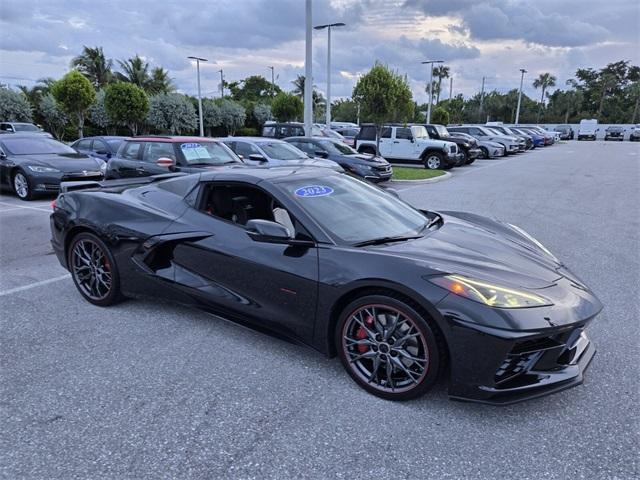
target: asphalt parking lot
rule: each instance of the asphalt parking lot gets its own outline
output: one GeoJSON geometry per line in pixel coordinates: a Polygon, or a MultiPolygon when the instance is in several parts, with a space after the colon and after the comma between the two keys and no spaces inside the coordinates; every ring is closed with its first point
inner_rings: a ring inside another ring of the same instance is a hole
{"type": "Polygon", "coordinates": [[[337,359],[327,359],[312,351],[187,308],[148,301],[129,301],[104,310],[83,301],[49,247],[49,199],[25,203],[10,195],[0,195],[0,358],[1,378],[0,471],[3,478],[382,478],[638,479],[640,332],[638,293],[640,289],[640,151],[638,144],[597,142],[570,142],[505,159],[480,161],[454,171],[451,180],[428,184],[396,184],[403,198],[416,206],[439,210],[466,210],[515,223],[534,235],[590,285],[606,307],[588,331],[598,350],[581,386],[558,394],[503,408],[449,401],[444,383],[425,397],[408,403],[391,403],[369,395],[352,382],[337,359]]]}

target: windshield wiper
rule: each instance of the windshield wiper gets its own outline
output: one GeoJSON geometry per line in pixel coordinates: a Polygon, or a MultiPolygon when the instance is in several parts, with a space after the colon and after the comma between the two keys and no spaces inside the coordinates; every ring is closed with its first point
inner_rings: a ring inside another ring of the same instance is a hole
{"type": "Polygon", "coordinates": [[[423,228],[423,230],[429,229],[431,227],[443,221],[443,219],[440,215],[436,214],[434,215],[437,215],[433,218],[428,222],[427,222],[423,228]]]}
{"type": "Polygon", "coordinates": [[[422,238],[422,235],[415,235],[411,236],[390,236],[377,238],[356,243],[351,246],[358,247],[374,245],[379,245],[393,242],[406,241],[414,239],[422,238]]]}

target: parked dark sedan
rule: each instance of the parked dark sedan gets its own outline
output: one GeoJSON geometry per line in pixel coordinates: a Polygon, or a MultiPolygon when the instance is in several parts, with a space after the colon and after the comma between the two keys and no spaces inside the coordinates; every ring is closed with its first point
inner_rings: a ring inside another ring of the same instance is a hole
{"type": "Polygon", "coordinates": [[[362,154],[338,140],[330,139],[323,137],[292,137],[283,139],[309,155],[324,158],[335,162],[341,166],[345,171],[362,178],[375,182],[381,182],[389,180],[393,173],[392,168],[388,161],[381,157],[367,154],[362,154]]]}
{"type": "MultiPolygon", "coordinates": [[[[52,244],[60,263],[69,270],[80,295],[93,305],[108,306],[125,296],[154,296],[178,303],[196,305],[224,317],[286,335],[330,355],[338,354],[349,375],[365,390],[386,399],[405,400],[423,395],[445,371],[450,376],[449,395],[454,398],[502,405],[578,386],[595,351],[584,330],[603,307],[591,291],[539,242],[516,226],[470,213],[418,210],[372,184],[326,168],[304,167],[231,167],[220,170],[162,180],[156,178],[77,183],[57,198],[51,218],[52,244]]],[[[268,374],[278,381],[277,365],[268,374]]],[[[225,338],[211,338],[213,348],[225,338]]]]}
{"type": "Polygon", "coordinates": [[[85,137],[74,142],[70,146],[80,152],[100,158],[107,161],[116,154],[120,146],[127,137],[119,136],[96,136],[94,137],[85,137]]]}
{"type": "Polygon", "coordinates": [[[620,126],[610,126],[605,129],[605,132],[604,141],[613,140],[624,141],[624,128],[620,126]]]}
{"type": "Polygon", "coordinates": [[[209,169],[224,167],[235,164],[243,164],[239,157],[221,142],[205,137],[162,136],[148,136],[127,138],[120,147],[117,154],[108,161],[105,176],[108,179],[149,176],[166,173],[177,172],[194,173],[209,169]]]}
{"type": "Polygon", "coordinates": [[[2,187],[12,189],[21,200],[31,200],[36,194],[58,192],[61,181],[103,179],[105,166],[103,161],[78,152],[65,144],[41,135],[25,134],[0,135],[0,182],[2,187]]]}

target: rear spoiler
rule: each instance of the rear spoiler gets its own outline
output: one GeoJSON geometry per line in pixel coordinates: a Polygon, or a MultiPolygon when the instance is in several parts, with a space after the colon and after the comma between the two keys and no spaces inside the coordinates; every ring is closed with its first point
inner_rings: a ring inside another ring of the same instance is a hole
{"type": "Polygon", "coordinates": [[[65,193],[78,190],[97,189],[118,187],[127,186],[131,187],[154,183],[160,181],[187,175],[186,173],[175,172],[177,173],[171,173],[142,177],[120,179],[97,181],[93,180],[83,181],[62,182],[60,186],[60,193],[65,193]]]}

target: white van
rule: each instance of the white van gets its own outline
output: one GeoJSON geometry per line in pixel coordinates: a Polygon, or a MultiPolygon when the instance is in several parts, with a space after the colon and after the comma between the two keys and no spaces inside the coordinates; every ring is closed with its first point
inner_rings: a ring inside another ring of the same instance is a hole
{"type": "Polygon", "coordinates": [[[596,140],[596,134],[599,130],[598,125],[598,119],[582,119],[579,126],[577,138],[578,140],[589,139],[596,140]]]}

